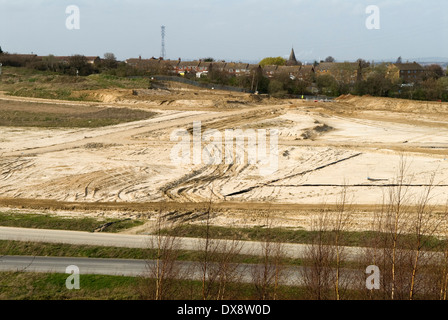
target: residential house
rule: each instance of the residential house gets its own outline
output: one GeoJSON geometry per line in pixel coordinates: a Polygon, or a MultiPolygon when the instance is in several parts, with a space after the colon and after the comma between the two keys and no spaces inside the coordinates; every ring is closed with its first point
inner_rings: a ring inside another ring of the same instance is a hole
{"type": "Polygon", "coordinates": [[[268,65],[263,67],[263,74],[269,78],[271,78],[275,75],[277,71],[279,66],[277,65],[268,65]]]}
{"type": "Polygon", "coordinates": [[[178,74],[178,65],[180,61],[181,60],[166,60],[160,59],[160,63],[159,72],[163,74],[178,74]]]}
{"type": "Polygon", "coordinates": [[[279,75],[282,74],[287,74],[291,80],[295,80],[297,77],[300,71],[301,67],[300,65],[296,65],[292,66],[279,66],[278,67],[274,73],[279,75]]]}
{"type": "Polygon", "coordinates": [[[315,73],[315,69],[313,65],[302,65],[296,77],[300,80],[303,81],[312,81],[314,77],[315,73]]]}
{"type": "Polygon", "coordinates": [[[161,60],[159,59],[154,58],[154,57],[150,59],[143,59],[141,57],[137,58],[128,59],[125,61],[128,65],[138,69],[146,72],[157,73],[161,66],[161,60]]]}
{"type": "Polygon", "coordinates": [[[387,76],[389,79],[396,80],[401,79],[407,83],[413,83],[419,81],[423,77],[425,73],[425,69],[419,64],[415,62],[411,63],[397,63],[389,65],[387,71],[387,76]]]}
{"type": "Polygon", "coordinates": [[[179,61],[177,65],[175,66],[175,70],[177,74],[196,73],[199,69],[200,61],[181,61],[181,59],[179,59],[179,61]]]}
{"type": "Polygon", "coordinates": [[[315,71],[318,76],[326,75],[330,75],[334,77],[338,82],[349,83],[354,83],[361,79],[361,70],[359,62],[345,62],[341,63],[329,62],[323,62],[314,67],[315,71]]]}
{"type": "Polygon", "coordinates": [[[212,64],[213,63],[208,61],[206,62],[202,60],[201,59],[198,68],[197,66],[196,76],[197,78],[201,78],[203,76],[207,76],[210,70],[212,64]]]}
{"type": "Polygon", "coordinates": [[[245,75],[249,74],[250,70],[249,69],[249,64],[247,63],[226,63],[226,64],[223,69],[226,72],[231,75],[238,76],[245,75]]]}
{"type": "Polygon", "coordinates": [[[227,63],[225,61],[222,61],[218,62],[212,62],[209,66],[209,70],[210,72],[215,71],[223,72],[225,67],[227,63]]]}

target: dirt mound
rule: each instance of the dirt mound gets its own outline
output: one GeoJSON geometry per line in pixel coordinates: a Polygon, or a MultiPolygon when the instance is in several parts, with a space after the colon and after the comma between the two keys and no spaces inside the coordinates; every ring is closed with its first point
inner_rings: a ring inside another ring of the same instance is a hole
{"type": "Polygon", "coordinates": [[[99,90],[87,91],[88,94],[91,99],[102,102],[107,103],[111,103],[121,101],[126,96],[132,95],[132,90],[116,89],[108,89],[106,90],[99,90]]]}
{"type": "Polygon", "coordinates": [[[398,112],[431,114],[438,113],[448,113],[448,103],[444,103],[432,101],[420,101],[389,98],[383,98],[367,96],[361,96],[363,97],[348,95],[343,95],[335,100],[339,102],[351,105],[357,109],[366,110],[381,110],[398,112]]]}

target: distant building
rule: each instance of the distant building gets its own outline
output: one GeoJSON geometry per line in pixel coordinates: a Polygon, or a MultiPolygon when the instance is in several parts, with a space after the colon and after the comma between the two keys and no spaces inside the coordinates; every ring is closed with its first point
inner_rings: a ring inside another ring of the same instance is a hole
{"type": "Polygon", "coordinates": [[[157,73],[161,67],[161,60],[159,59],[154,58],[154,57],[150,59],[143,59],[141,57],[137,58],[134,58],[128,59],[125,61],[128,65],[143,71],[157,73]]]}
{"type": "Polygon", "coordinates": [[[224,71],[231,75],[238,76],[245,75],[249,73],[250,72],[248,63],[226,63],[226,64],[224,67],[224,71]]]}
{"type": "Polygon", "coordinates": [[[296,65],[292,66],[278,66],[278,68],[276,70],[275,74],[287,74],[290,78],[291,80],[295,80],[297,77],[301,67],[300,65],[296,65]]]}
{"type": "Polygon", "coordinates": [[[302,81],[312,81],[314,77],[315,73],[315,69],[313,65],[302,65],[297,75],[297,78],[302,81]]]}
{"type": "Polygon", "coordinates": [[[421,80],[425,73],[425,69],[419,64],[415,62],[411,63],[398,63],[392,64],[388,66],[387,75],[388,78],[394,80],[402,79],[405,82],[412,83],[421,80]]]}
{"type": "Polygon", "coordinates": [[[345,62],[341,63],[329,62],[322,62],[315,67],[315,71],[318,76],[326,75],[330,75],[334,77],[337,81],[347,83],[354,83],[362,78],[360,62],[345,62]]]}
{"type": "Polygon", "coordinates": [[[196,73],[199,69],[200,61],[181,61],[179,58],[179,61],[175,68],[176,73],[181,74],[192,73],[196,73]]]}
{"type": "Polygon", "coordinates": [[[298,66],[302,65],[302,63],[298,61],[297,61],[293,47],[292,49],[289,58],[286,63],[286,66],[298,66]]]}
{"type": "Polygon", "coordinates": [[[272,78],[276,73],[279,67],[278,65],[268,65],[263,67],[263,74],[269,78],[272,78]]]}

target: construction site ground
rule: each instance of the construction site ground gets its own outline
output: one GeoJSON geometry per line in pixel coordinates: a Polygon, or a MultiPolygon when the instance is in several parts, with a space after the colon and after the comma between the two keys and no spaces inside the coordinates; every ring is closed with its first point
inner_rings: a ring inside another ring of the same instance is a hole
{"type": "Polygon", "coordinates": [[[94,128],[0,126],[0,212],[17,211],[59,214],[67,216],[94,216],[148,218],[148,225],[128,232],[144,233],[160,210],[174,222],[202,223],[208,205],[213,207],[212,225],[247,227],[264,225],[267,212],[276,226],[311,229],[311,215],[325,208],[334,209],[345,186],[348,192],[348,202],[354,209],[353,230],[369,230],[374,210],[380,207],[399,174],[400,158],[405,160],[409,204],[414,204],[428,185],[434,185],[430,202],[442,211],[448,199],[448,103],[412,101],[385,98],[342,96],[332,102],[309,101],[298,99],[276,99],[249,94],[200,89],[168,83],[164,89],[116,90],[98,90],[87,93],[101,102],[74,102],[16,97],[0,93],[0,110],[69,114],[108,109],[148,111],[149,118],[94,128]],[[193,123],[199,121],[203,130],[215,129],[222,133],[227,129],[279,129],[278,170],[268,175],[259,174],[262,163],[220,164],[178,164],[171,161],[170,152],[177,143],[169,138],[177,128],[192,131],[193,123]]]}

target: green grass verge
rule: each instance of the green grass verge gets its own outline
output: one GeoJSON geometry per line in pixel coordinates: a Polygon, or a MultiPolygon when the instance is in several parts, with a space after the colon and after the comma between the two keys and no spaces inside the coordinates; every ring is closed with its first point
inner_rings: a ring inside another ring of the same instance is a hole
{"type": "Polygon", "coordinates": [[[139,110],[127,111],[128,115],[124,116],[120,115],[118,111],[123,109],[117,109],[115,110],[108,109],[81,115],[73,115],[56,113],[42,112],[11,111],[5,110],[1,110],[2,114],[0,116],[0,126],[17,127],[61,128],[96,128],[114,125],[122,123],[130,122],[149,119],[153,117],[156,113],[141,111],[139,110]]]}
{"type": "MultiPolygon", "coordinates": [[[[0,255],[44,256],[61,257],[92,258],[117,259],[156,259],[157,255],[157,250],[153,249],[127,248],[80,245],[49,243],[40,243],[0,240],[0,255]]],[[[202,261],[204,256],[204,252],[196,251],[179,250],[177,260],[182,261],[202,261]]],[[[250,264],[263,263],[263,257],[248,255],[236,255],[230,260],[234,263],[243,263],[250,264]]],[[[283,259],[282,263],[286,265],[301,265],[303,260],[297,259],[283,259]]],[[[219,261],[225,255],[217,253],[213,253],[207,258],[211,261],[219,261]]]]}
{"type": "Polygon", "coordinates": [[[53,72],[44,72],[25,68],[7,67],[3,67],[3,73],[0,79],[1,89],[11,95],[17,96],[50,99],[54,99],[74,101],[97,101],[87,94],[90,90],[113,89],[119,88],[122,89],[141,89],[148,88],[149,84],[148,80],[144,78],[132,78],[120,77],[104,74],[96,74],[85,77],[78,77],[58,74],[53,72]],[[87,91],[80,95],[79,91],[87,91]]]}
{"type": "Polygon", "coordinates": [[[158,113],[146,111],[126,108],[112,108],[89,106],[72,106],[48,104],[38,104],[27,102],[5,101],[0,106],[0,126],[19,127],[67,128],[95,128],[148,119],[152,118],[158,113]]]}
{"type": "MultiPolygon", "coordinates": [[[[130,300],[153,299],[154,287],[155,280],[132,277],[95,275],[80,275],[80,290],[70,290],[66,288],[65,283],[68,275],[54,273],[50,274],[21,272],[0,272],[0,300],[130,300]]],[[[170,285],[170,295],[166,298],[170,300],[202,300],[202,282],[190,280],[173,280],[170,285]]],[[[226,288],[225,300],[256,300],[260,298],[260,294],[253,284],[241,283],[229,283],[226,288]]],[[[306,299],[307,293],[305,289],[300,287],[279,286],[277,290],[277,299],[290,300],[301,300],[306,299]]],[[[272,297],[273,291],[269,288],[272,297]]],[[[213,300],[213,294],[209,297],[213,300]]]]}
{"type": "Polygon", "coordinates": [[[0,212],[0,226],[7,227],[32,228],[39,229],[67,230],[74,231],[86,231],[91,232],[103,224],[111,222],[116,222],[103,230],[109,232],[118,232],[142,225],[145,222],[141,220],[130,220],[122,221],[118,219],[98,219],[85,217],[83,218],[75,218],[61,217],[43,214],[34,214],[11,212],[6,213],[4,212],[0,212]]]}
{"type": "MultiPolygon", "coordinates": [[[[215,226],[209,226],[209,233],[213,238],[220,239],[237,239],[251,241],[264,241],[269,238],[273,241],[284,243],[289,243],[310,244],[315,243],[318,235],[317,231],[298,230],[285,228],[266,228],[262,227],[242,228],[234,228],[215,226]]],[[[391,236],[386,234],[370,231],[363,232],[341,232],[340,245],[352,247],[371,247],[373,242],[379,239],[383,242],[389,240],[391,236]]],[[[184,237],[202,238],[206,236],[207,227],[204,225],[186,224],[173,229],[165,229],[160,232],[165,235],[176,235],[180,234],[184,237]]],[[[436,248],[446,246],[446,241],[434,237],[423,237],[422,244],[422,248],[428,250],[433,250],[436,248]]],[[[322,238],[323,244],[333,244],[333,232],[323,232],[322,238]]],[[[412,235],[400,235],[400,243],[405,246],[413,241],[415,237],[412,235]]]]}
{"type": "Polygon", "coordinates": [[[95,275],[83,275],[80,279],[80,290],[68,290],[65,285],[68,274],[52,274],[19,272],[0,272],[0,300],[134,300],[139,299],[138,289],[139,279],[134,277],[95,275]]]}

